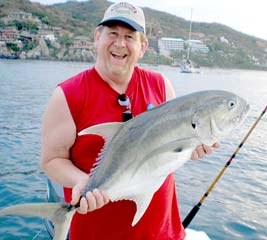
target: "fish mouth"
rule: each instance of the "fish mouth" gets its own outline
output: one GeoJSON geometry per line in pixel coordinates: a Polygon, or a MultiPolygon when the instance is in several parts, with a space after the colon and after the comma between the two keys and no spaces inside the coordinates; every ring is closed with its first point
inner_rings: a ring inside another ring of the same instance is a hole
{"type": "Polygon", "coordinates": [[[244,118],[246,118],[251,109],[250,104],[247,103],[245,109],[244,118]]]}
{"type": "Polygon", "coordinates": [[[248,115],[251,109],[250,104],[247,103],[245,107],[244,106],[244,110],[240,116],[240,120],[241,119],[239,123],[240,124],[242,124],[244,122],[248,115]]]}
{"type": "MultiPolygon", "coordinates": [[[[243,111],[238,115],[234,118],[233,117],[232,122],[234,122],[234,125],[237,126],[241,125],[245,120],[247,118],[248,114],[249,113],[251,108],[249,104],[247,102],[246,104],[243,111]]],[[[213,136],[218,137],[223,136],[229,132],[227,131],[226,133],[225,130],[219,127],[216,123],[215,119],[213,118],[211,118],[210,123],[210,129],[213,136]]]]}
{"type": "Polygon", "coordinates": [[[216,123],[215,119],[213,118],[211,118],[210,123],[210,130],[212,134],[212,136],[216,137],[219,136],[223,135],[223,130],[221,128],[220,129],[216,123]]]}

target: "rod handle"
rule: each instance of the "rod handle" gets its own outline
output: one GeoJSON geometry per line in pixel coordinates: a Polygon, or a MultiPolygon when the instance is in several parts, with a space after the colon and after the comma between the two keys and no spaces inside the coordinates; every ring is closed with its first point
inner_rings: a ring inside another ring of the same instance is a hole
{"type": "Polygon", "coordinates": [[[183,220],[182,224],[184,228],[188,228],[187,227],[191,222],[197,213],[199,211],[200,207],[199,205],[195,205],[192,209],[188,214],[184,220],[183,220]]]}

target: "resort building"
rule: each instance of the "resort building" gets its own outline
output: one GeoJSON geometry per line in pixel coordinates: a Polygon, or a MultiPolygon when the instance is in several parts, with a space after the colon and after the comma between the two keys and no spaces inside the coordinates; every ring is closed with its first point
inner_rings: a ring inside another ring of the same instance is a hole
{"type": "Polygon", "coordinates": [[[201,40],[195,40],[191,39],[193,40],[188,41],[190,40],[185,41],[185,45],[189,46],[190,47],[190,51],[193,52],[198,52],[207,53],[209,52],[209,48],[204,44],[203,43],[201,40]]]}
{"type": "Polygon", "coordinates": [[[162,38],[158,40],[158,46],[160,55],[168,56],[170,55],[172,51],[179,51],[184,50],[184,40],[179,38],[162,38]]]}

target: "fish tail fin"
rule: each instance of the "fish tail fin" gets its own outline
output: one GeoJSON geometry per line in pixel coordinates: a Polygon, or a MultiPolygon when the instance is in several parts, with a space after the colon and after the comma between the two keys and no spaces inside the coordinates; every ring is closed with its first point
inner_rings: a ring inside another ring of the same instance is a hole
{"type": "Polygon", "coordinates": [[[45,218],[49,219],[53,223],[55,230],[54,240],[65,240],[68,233],[69,227],[73,216],[75,212],[75,209],[73,209],[69,208],[67,204],[57,203],[32,203],[28,204],[23,204],[11,206],[0,210],[0,216],[7,215],[14,215],[33,216],[38,217],[45,218]]]}

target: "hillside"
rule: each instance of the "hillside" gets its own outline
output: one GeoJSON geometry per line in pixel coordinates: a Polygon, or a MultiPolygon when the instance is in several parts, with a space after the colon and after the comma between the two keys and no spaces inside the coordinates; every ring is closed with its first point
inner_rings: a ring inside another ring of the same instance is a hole
{"type": "MultiPolygon", "coordinates": [[[[73,55],[81,54],[74,46],[76,37],[81,36],[88,37],[88,41],[93,41],[93,32],[97,23],[101,20],[104,10],[112,3],[105,0],[94,0],[83,2],[69,1],[65,3],[57,4],[46,6],[26,0],[0,0],[0,29],[12,26],[16,27],[19,33],[27,31],[32,34],[38,35],[42,29],[50,30],[55,33],[57,42],[41,41],[48,49],[40,49],[44,53],[37,58],[50,58],[66,60],[71,59],[73,55]],[[7,22],[6,17],[15,12],[32,13],[32,19],[35,19],[34,26],[26,25],[19,20],[7,22]]],[[[211,23],[193,22],[192,34],[192,38],[200,40],[210,49],[209,55],[193,54],[191,56],[194,61],[203,66],[239,67],[242,68],[266,68],[267,64],[267,41],[251,36],[244,34],[224,25],[216,23],[211,23]]],[[[158,11],[148,8],[144,8],[147,21],[146,25],[150,46],[157,51],[157,40],[162,37],[168,37],[181,38],[186,40],[188,36],[189,22],[184,19],[164,12],[158,11]]],[[[173,53],[171,57],[175,60],[181,58],[184,53],[173,53]]],[[[33,47],[26,48],[26,50],[32,50],[40,45],[40,41],[37,38],[33,47]]],[[[92,46],[87,50],[92,61],[94,53],[92,46]]],[[[149,56],[149,61],[153,61],[153,56],[149,56]]],[[[164,62],[167,59],[161,58],[164,62]]],[[[13,47],[13,50],[18,48],[13,47]]]]}

